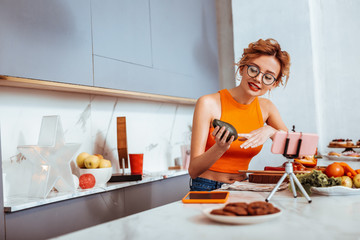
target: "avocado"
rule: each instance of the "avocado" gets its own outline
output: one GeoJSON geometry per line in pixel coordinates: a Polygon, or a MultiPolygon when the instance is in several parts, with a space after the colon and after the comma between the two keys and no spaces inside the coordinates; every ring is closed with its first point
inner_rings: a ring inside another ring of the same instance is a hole
{"type": "MultiPolygon", "coordinates": [[[[228,130],[230,134],[229,135],[226,140],[227,141],[229,141],[232,135],[233,137],[234,135],[234,141],[238,138],[238,134],[235,128],[235,127],[228,123],[217,119],[214,119],[212,123],[213,127],[219,126],[220,128],[224,126],[226,127],[226,130],[228,130]]],[[[225,134],[225,131],[223,135],[222,138],[225,134]]]]}

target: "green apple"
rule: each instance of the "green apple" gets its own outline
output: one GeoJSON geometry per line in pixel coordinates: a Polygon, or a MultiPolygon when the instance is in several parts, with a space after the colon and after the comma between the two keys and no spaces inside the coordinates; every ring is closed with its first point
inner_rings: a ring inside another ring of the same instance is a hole
{"type": "Polygon", "coordinates": [[[348,176],[342,176],[341,179],[341,186],[343,186],[347,187],[352,188],[353,182],[353,180],[348,176]]]}
{"type": "Polygon", "coordinates": [[[356,174],[358,175],[355,175],[353,179],[353,183],[356,188],[360,188],[360,174],[356,174]]]}
{"type": "Polygon", "coordinates": [[[106,159],[101,159],[100,162],[99,168],[109,168],[113,165],[111,165],[111,161],[106,159]]]}
{"type": "Polygon", "coordinates": [[[94,169],[99,167],[100,163],[100,158],[94,155],[91,155],[86,158],[85,157],[84,163],[85,167],[89,169],[94,169]]]}
{"type": "Polygon", "coordinates": [[[79,154],[76,159],[76,162],[79,168],[85,168],[84,161],[86,158],[90,156],[91,155],[85,152],[83,152],[79,154]]]}

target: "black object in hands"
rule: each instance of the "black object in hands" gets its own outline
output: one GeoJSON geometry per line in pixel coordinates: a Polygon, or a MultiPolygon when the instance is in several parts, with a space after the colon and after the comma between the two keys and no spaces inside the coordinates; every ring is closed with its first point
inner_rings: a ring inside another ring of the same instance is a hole
{"type": "MultiPolygon", "coordinates": [[[[224,126],[225,126],[226,130],[230,131],[229,132],[229,136],[227,137],[226,142],[230,140],[231,136],[234,136],[234,141],[238,138],[238,134],[235,128],[235,127],[228,123],[217,119],[214,119],[212,123],[213,127],[219,126],[220,128],[224,126]]],[[[222,138],[225,134],[226,133],[225,131],[221,137],[222,138]]]]}

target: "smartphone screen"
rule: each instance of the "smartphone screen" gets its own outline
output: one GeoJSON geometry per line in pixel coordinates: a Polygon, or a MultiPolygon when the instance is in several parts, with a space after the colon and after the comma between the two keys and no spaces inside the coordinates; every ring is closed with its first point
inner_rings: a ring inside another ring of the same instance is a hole
{"type": "Polygon", "coordinates": [[[191,191],[186,194],[186,196],[181,200],[185,203],[222,203],[226,202],[229,196],[229,192],[227,191],[218,191],[213,192],[197,191],[191,191]]]}
{"type": "Polygon", "coordinates": [[[297,154],[299,139],[302,139],[299,151],[299,157],[303,156],[304,155],[311,155],[315,154],[318,143],[319,136],[316,134],[311,133],[289,132],[290,133],[284,132],[277,132],[274,137],[271,149],[271,152],[275,154],[284,154],[293,155],[297,154]],[[287,139],[289,139],[287,152],[285,154],[285,144],[287,139]]]}
{"type": "Polygon", "coordinates": [[[220,192],[206,193],[208,192],[200,193],[194,193],[190,192],[186,198],[187,199],[225,199],[227,197],[227,193],[225,192],[220,192]]]}

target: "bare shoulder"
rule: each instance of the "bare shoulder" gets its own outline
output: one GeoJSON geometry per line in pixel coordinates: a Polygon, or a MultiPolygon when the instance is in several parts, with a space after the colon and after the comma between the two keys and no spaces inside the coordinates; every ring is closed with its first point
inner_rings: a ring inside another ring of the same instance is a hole
{"type": "Polygon", "coordinates": [[[216,104],[219,100],[220,102],[220,94],[218,93],[214,93],[212,94],[204,95],[200,97],[200,98],[196,101],[201,103],[216,104]]]}
{"type": "Polygon", "coordinates": [[[260,106],[263,110],[272,111],[270,110],[276,109],[276,107],[272,102],[271,100],[264,98],[259,98],[259,102],[260,106]]]}
{"type": "Polygon", "coordinates": [[[220,100],[220,94],[218,93],[214,93],[212,94],[204,95],[198,99],[196,104],[196,108],[201,108],[205,110],[210,111],[220,108],[221,105],[220,100]]]}
{"type": "Polygon", "coordinates": [[[275,105],[271,100],[263,98],[259,98],[259,102],[261,110],[263,114],[264,122],[265,122],[269,125],[278,130],[282,130],[287,131],[287,128],[281,117],[281,116],[276,106],[275,105]]]}

